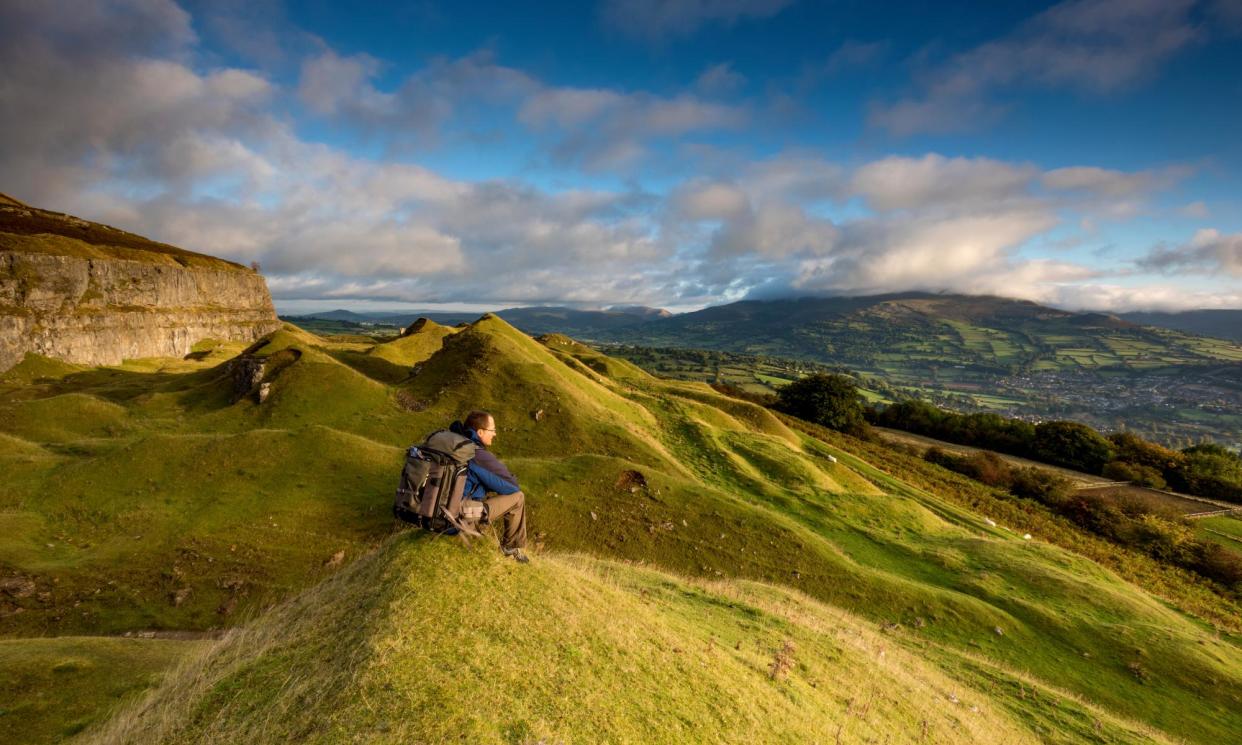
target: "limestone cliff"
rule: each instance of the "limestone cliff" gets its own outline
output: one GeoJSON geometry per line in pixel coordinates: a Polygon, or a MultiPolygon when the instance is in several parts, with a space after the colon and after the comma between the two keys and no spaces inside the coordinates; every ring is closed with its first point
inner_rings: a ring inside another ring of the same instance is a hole
{"type": "Polygon", "coordinates": [[[148,240],[115,228],[30,207],[0,193],[0,371],[7,370],[29,351],[85,365],[116,364],[127,358],[186,355],[201,338],[250,341],[280,327],[263,277],[248,267],[148,240]]]}

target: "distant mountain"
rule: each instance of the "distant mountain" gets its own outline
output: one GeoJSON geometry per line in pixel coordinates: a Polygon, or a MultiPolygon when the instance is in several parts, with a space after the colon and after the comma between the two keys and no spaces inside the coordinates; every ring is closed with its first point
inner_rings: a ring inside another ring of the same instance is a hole
{"type": "Polygon", "coordinates": [[[1163,312],[1135,312],[1119,314],[1121,318],[1136,323],[1236,341],[1242,341],[1242,309],[1209,309],[1173,313],[1163,312]]]}
{"type": "Polygon", "coordinates": [[[581,310],[565,307],[536,307],[514,308],[498,311],[497,315],[526,333],[533,335],[557,332],[584,339],[595,339],[620,329],[631,326],[642,326],[654,321],[670,317],[667,311],[639,306],[629,306],[604,310],[581,310]]]}
{"type": "MultiPolygon", "coordinates": [[[[495,313],[527,334],[534,335],[557,332],[584,339],[594,339],[607,332],[631,325],[640,325],[650,321],[668,318],[673,315],[667,310],[642,306],[619,306],[604,310],[581,310],[559,306],[513,307],[495,313]]],[[[422,316],[440,324],[451,325],[476,320],[482,313],[440,312],[355,312],[344,309],[284,317],[295,323],[300,319],[316,319],[357,323],[382,323],[397,326],[407,326],[422,316]]]]}
{"type": "Polygon", "coordinates": [[[1242,360],[1242,346],[1205,340],[1176,331],[1143,326],[1109,314],[1068,312],[1027,301],[997,297],[922,293],[901,293],[884,295],[738,302],[600,332],[607,340],[652,346],[685,347],[808,359],[915,381],[927,378],[929,371],[947,368],[962,369],[989,376],[1021,372],[1112,367],[1142,367],[1242,360]]]}
{"type": "Polygon", "coordinates": [[[366,314],[361,314],[351,311],[343,309],[337,309],[332,311],[320,312],[299,317],[312,318],[316,318],[324,320],[347,321],[355,323],[374,320],[371,316],[366,314]]]}

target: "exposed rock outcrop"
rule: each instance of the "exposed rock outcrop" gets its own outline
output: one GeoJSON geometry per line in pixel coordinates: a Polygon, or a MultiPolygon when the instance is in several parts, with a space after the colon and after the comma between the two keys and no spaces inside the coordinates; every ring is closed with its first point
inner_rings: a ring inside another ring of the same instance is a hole
{"type": "Polygon", "coordinates": [[[127,358],[186,356],[197,341],[207,338],[251,341],[280,327],[263,277],[248,267],[158,243],[114,228],[39,209],[6,198],[0,200],[0,372],[9,368],[30,352],[85,365],[116,364],[127,358]]]}

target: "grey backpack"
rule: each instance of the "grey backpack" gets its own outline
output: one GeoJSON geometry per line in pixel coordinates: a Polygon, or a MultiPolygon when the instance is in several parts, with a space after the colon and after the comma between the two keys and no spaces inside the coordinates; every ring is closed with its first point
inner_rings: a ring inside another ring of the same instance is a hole
{"type": "Polygon", "coordinates": [[[476,445],[471,439],[448,430],[433,432],[421,445],[411,446],[408,450],[394,501],[393,512],[396,518],[436,532],[478,534],[468,522],[462,518],[463,498],[468,463],[475,455],[476,445]]]}

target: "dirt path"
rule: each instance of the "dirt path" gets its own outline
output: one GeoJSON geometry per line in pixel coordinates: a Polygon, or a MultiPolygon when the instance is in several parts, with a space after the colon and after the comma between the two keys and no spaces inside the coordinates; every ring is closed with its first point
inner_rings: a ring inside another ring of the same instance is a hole
{"type": "MultiPolygon", "coordinates": [[[[903,431],[880,427],[873,427],[875,431],[884,438],[891,441],[923,448],[935,446],[947,452],[962,455],[968,455],[986,449],[947,442],[903,431]]],[[[1035,467],[1056,473],[1070,480],[1079,488],[1112,485],[1118,483],[1113,480],[1002,453],[995,453],[1002,459],[1011,465],[1021,467],[1035,467]]]]}
{"type": "MultiPolygon", "coordinates": [[[[1127,482],[1119,482],[1105,478],[1002,453],[996,453],[1001,459],[1014,466],[1023,467],[1034,467],[1053,472],[1070,480],[1079,491],[1106,489],[1130,492],[1169,503],[1186,513],[1185,517],[1196,518],[1242,512],[1242,505],[1169,491],[1131,485],[1127,482]]],[[[890,441],[925,448],[934,446],[958,455],[968,455],[986,449],[937,440],[932,438],[889,428],[873,427],[882,438],[890,441]]]]}

